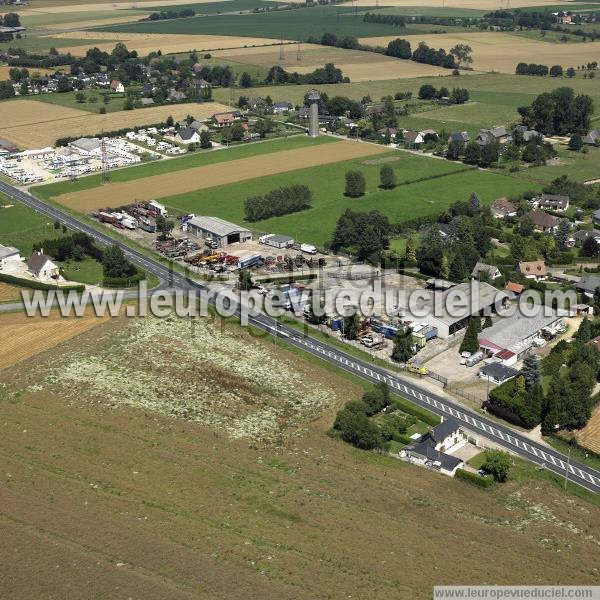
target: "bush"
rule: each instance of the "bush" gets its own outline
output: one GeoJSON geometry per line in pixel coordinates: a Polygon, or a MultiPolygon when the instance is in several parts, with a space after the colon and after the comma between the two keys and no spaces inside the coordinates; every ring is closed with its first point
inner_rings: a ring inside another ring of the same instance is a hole
{"type": "Polygon", "coordinates": [[[366,182],[363,174],[359,171],[355,170],[351,170],[346,173],[346,180],[345,195],[353,198],[362,196],[365,194],[366,186],[366,182]]]}
{"type": "Polygon", "coordinates": [[[475,473],[460,468],[456,470],[455,476],[456,478],[486,489],[491,487],[494,483],[494,478],[490,475],[481,476],[475,473]]]}
{"type": "Polygon", "coordinates": [[[146,274],[143,270],[138,270],[130,276],[124,277],[114,277],[104,276],[103,281],[103,287],[111,288],[115,288],[132,287],[138,284],[142,280],[146,279],[146,274]]]}

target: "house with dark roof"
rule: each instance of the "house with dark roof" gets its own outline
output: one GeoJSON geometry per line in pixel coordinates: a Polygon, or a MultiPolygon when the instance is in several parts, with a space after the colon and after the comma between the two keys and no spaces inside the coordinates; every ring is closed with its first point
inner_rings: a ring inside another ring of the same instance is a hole
{"type": "Polygon", "coordinates": [[[586,296],[592,298],[594,295],[595,291],[600,285],[600,276],[596,275],[584,275],[574,286],[586,296]]]}
{"type": "Polygon", "coordinates": [[[194,144],[200,142],[200,136],[197,130],[193,128],[189,127],[181,128],[178,133],[175,137],[176,141],[183,144],[194,144]]]}
{"type": "Polygon", "coordinates": [[[455,132],[451,133],[448,139],[448,143],[453,142],[461,142],[465,144],[466,144],[470,141],[470,137],[468,133],[469,132],[463,131],[461,132],[455,132]]]}
{"type": "Polygon", "coordinates": [[[439,471],[447,475],[454,476],[456,470],[464,465],[464,460],[451,454],[466,445],[467,439],[457,420],[450,417],[431,429],[421,440],[406,446],[401,450],[400,456],[407,458],[411,462],[439,471]]]}
{"type": "Polygon", "coordinates": [[[478,374],[480,378],[495,384],[498,385],[518,375],[519,371],[500,362],[493,362],[485,365],[481,368],[478,374]]]}
{"type": "Polygon", "coordinates": [[[590,238],[595,239],[598,245],[600,246],[600,230],[596,229],[591,230],[581,230],[573,233],[573,238],[576,246],[580,247],[590,238]]]}
{"type": "Polygon", "coordinates": [[[510,201],[506,198],[498,198],[492,202],[490,208],[492,215],[496,218],[500,218],[513,217],[517,215],[517,209],[515,205],[510,201]]]}
{"type": "Polygon", "coordinates": [[[600,225],[600,208],[592,213],[592,222],[597,225],[600,225]]]}
{"type": "Polygon", "coordinates": [[[587,135],[582,138],[583,143],[587,145],[595,145],[600,144],[600,129],[596,129],[589,132],[587,135]]]}
{"type": "Polygon", "coordinates": [[[484,146],[493,143],[497,143],[501,144],[506,142],[509,136],[504,126],[499,126],[489,129],[481,129],[475,141],[481,146],[484,146]]]}
{"type": "Polygon", "coordinates": [[[521,220],[530,219],[536,230],[546,233],[553,233],[557,230],[559,222],[559,218],[542,211],[531,211],[522,216],[521,220]]]}
{"type": "Polygon", "coordinates": [[[472,279],[487,279],[492,280],[497,278],[501,276],[500,270],[495,266],[486,264],[478,261],[475,265],[471,274],[472,279]]]}
{"type": "Polygon", "coordinates": [[[293,109],[293,105],[289,102],[274,102],[271,107],[271,111],[275,114],[280,114],[288,112],[293,109]]]}
{"type": "Polygon", "coordinates": [[[545,210],[550,210],[556,212],[564,212],[569,208],[570,200],[569,196],[554,194],[542,194],[534,199],[538,207],[545,210]]]}
{"type": "Polygon", "coordinates": [[[60,276],[59,268],[52,260],[52,258],[43,253],[43,250],[39,251],[35,251],[27,261],[27,267],[29,272],[35,277],[43,280],[56,279],[60,276]]]}

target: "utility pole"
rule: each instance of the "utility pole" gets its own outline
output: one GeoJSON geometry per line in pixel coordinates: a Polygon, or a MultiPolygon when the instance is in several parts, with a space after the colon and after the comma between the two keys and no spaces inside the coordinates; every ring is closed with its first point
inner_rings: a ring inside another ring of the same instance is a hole
{"type": "Polygon", "coordinates": [[[569,445],[568,457],[564,483],[564,489],[565,493],[567,491],[569,474],[570,464],[571,453],[572,447],[573,446],[569,445]]]}

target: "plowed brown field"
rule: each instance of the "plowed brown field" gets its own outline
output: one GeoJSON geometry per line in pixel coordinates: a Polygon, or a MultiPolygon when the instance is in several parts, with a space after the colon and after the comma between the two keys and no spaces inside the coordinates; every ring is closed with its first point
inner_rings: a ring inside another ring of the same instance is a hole
{"type": "Polygon", "coordinates": [[[216,103],[168,105],[113,113],[102,115],[30,100],[13,100],[2,104],[3,122],[11,125],[0,127],[0,138],[7,139],[23,149],[34,149],[53,145],[59,137],[78,137],[99,134],[102,130],[112,131],[137,125],[148,125],[164,121],[170,114],[176,120],[182,119],[191,114],[198,119],[205,119],[215,113],[230,110],[227,105],[216,103]]]}
{"type": "Polygon", "coordinates": [[[17,301],[20,299],[20,288],[4,283],[0,283],[0,302],[4,302],[17,301]]]}
{"type": "Polygon", "coordinates": [[[3,342],[0,346],[0,370],[34,356],[97,326],[106,320],[92,315],[79,318],[62,318],[58,314],[47,317],[29,318],[23,312],[6,315],[0,315],[0,338],[3,342]]]}
{"type": "Polygon", "coordinates": [[[138,179],[122,183],[111,184],[109,191],[104,187],[64,194],[55,198],[59,203],[79,211],[86,212],[99,208],[111,206],[117,207],[135,200],[146,200],[160,198],[279,173],[389,152],[388,148],[373,144],[345,141],[340,141],[313,147],[283,151],[273,155],[252,157],[208,165],[168,174],[138,179]]]}

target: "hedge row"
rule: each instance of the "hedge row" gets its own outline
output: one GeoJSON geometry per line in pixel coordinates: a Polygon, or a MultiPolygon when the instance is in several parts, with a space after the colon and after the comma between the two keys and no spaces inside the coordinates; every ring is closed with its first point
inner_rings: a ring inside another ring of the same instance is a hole
{"type": "Polygon", "coordinates": [[[146,279],[146,272],[139,270],[133,275],[128,277],[103,277],[103,287],[110,288],[116,288],[131,287],[137,284],[142,280],[146,279]]]}
{"type": "Polygon", "coordinates": [[[85,285],[59,286],[55,284],[48,284],[41,282],[20,278],[6,274],[0,274],[0,282],[35,290],[61,290],[66,292],[73,291],[81,292],[85,290],[85,285]]]}
{"type": "Polygon", "coordinates": [[[399,397],[393,397],[391,400],[391,405],[397,409],[414,416],[426,423],[432,426],[438,425],[441,421],[440,417],[429,411],[413,404],[407,400],[399,397]]]}
{"type": "Polygon", "coordinates": [[[463,480],[483,488],[490,488],[494,483],[494,478],[490,475],[481,476],[475,473],[460,468],[456,470],[455,477],[463,480]]]}

